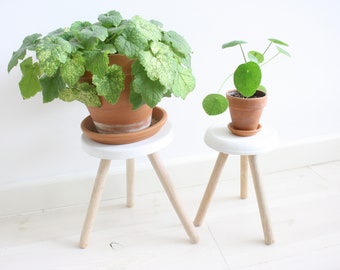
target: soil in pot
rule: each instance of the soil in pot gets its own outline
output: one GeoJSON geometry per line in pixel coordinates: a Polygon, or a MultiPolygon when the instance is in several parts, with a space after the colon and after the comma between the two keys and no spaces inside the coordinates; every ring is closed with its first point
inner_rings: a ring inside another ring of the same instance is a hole
{"type": "MultiPolygon", "coordinates": [[[[105,134],[113,134],[134,132],[145,129],[150,126],[152,118],[152,108],[146,105],[143,105],[134,111],[129,101],[130,89],[130,85],[132,80],[131,67],[133,60],[128,59],[126,56],[118,55],[109,55],[110,64],[116,64],[121,66],[125,75],[124,89],[117,103],[115,104],[111,104],[101,97],[102,106],[98,108],[92,107],[88,107],[92,119],[98,132],[105,134]]],[[[86,80],[92,80],[92,76],[87,75],[86,80]]]]}
{"type": "Polygon", "coordinates": [[[240,95],[235,89],[231,91],[227,92],[227,98],[229,102],[229,109],[232,121],[232,122],[229,128],[233,134],[241,136],[250,136],[255,134],[259,131],[261,126],[259,123],[262,113],[267,101],[267,97],[266,93],[258,90],[252,97],[246,98],[240,95]],[[247,131],[242,133],[241,131],[247,131]]]}

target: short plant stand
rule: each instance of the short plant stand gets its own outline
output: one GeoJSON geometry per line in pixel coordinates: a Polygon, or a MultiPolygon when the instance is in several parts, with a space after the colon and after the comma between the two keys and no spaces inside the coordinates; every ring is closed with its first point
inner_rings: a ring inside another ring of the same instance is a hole
{"type": "Polygon", "coordinates": [[[109,145],[96,142],[83,135],[81,137],[83,150],[90,155],[99,158],[100,162],[92,193],[81,235],[79,244],[80,248],[87,248],[90,235],[93,229],[96,213],[98,209],[104,187],[105,180],[112,160],[126,160],[127,196],[127,206],[132,208],[133,204],[134,161],[134,158],[141,156],[147,155],[164,189],[186,232],[193,243],[197,243],[199,239],[192,222],[188,218],[181,204],[168,174],[157,152],[168,145],[173,140],[173,134],[171,124],[167,122],[156,134],[144,140],[128,144],[114,145],[109,145]]]}
{"type": "Polygon", "coordinates": [[[215,190],[223,168],[228,157],[228,155],[240,155],[240,195],[241,199],[246,199],[248,195],[247,192],[248,163],[250,168],[254,184],[263,230],[265,243],[271,245],[274,241],[273,233],[262,184],[258,164],[258,155],[271,150],[278,144],[278,138],[275,130],[263,128],[255,136],[243,137],[237,136],[230,133],[226,125],[222,123],[218,123],[208,128],[204,139],[206,144],[211,148],[219,152],[216,162],[209,181],[194,221],[194,226],[200,226],[202,223],[215,190]]]}

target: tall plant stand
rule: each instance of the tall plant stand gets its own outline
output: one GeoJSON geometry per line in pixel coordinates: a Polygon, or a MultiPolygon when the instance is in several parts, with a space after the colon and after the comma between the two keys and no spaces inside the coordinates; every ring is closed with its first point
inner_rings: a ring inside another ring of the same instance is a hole
{"type": "Polygon", "coordinates": [[[248,163],[250,168],[253,180],[259,210],[263,229],[265,244],[271,244],[274,242],[274,238],[269,213],[267,207],[265,196],[261,180],[258,163],[258,155],[271,150],[278,144],[278,138],[275,130],[262,128],[260,132],[253,136],[247,137],[242,137],[231,134],[224,123],[218,123],[208,128],[204,139],[206,144],[211,148],[219,152],[217,159],[208,184],[202,199],[194,221],[194,226],[200,226],[203,221],[220,177],[223,168],[229,155],[240,155],[240,195],[241,199],[246,199],[248,195],[247,181],[248,171],[248,163]]]}
{"type": "Polygon", "coordinates": [[[168,173],[157,152],[167,146],[173,140],[173,134],[171,124],[167,122],[156,134],[144,140],[128,144],[114,145],[109,145],[96,142],[83,135],[81,137],[83,150],[90,155],[99,158],[100,162],[91,197],[86,217],[84,222],[79,244],[80,248],[86,248],[88,245],[91,232],[92,232],[96,215],[100,202],[106,177],[112,160],[126,160],[127,199],[127,206],[132,208],[133,204],[134,161],[134,158],[141,156],[147,155],[166,193],[184,228],[192,243],[197,243],[199,240],[198,236],[192,223],[187,216],[180,202],[168,173]]]}

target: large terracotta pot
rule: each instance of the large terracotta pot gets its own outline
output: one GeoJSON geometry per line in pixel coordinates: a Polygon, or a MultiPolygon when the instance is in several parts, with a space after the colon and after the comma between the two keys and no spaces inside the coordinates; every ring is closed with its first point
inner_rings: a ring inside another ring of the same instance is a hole
{"type": "Polygon", "coordinates": [[[227,92],[227,97],[229,104],[229,109],[232,121],[232,122],[229,126],[229,128],[233,134],[241,136],[250,136],[255,134],[259,131],[261,127],[259,123],[262,113],[267,101],[267,97],[266,93],[258,90],[253,97],[249,98],[244,98],[235,96],[236,90],[232,90],[227,92]]]}
{"type": "MultiPolygon", "coordinates": [[[[109,56],[109,65],[116,64],[121,66],[125,75],[125,86],[117,103],[115,104],[111,104],[101,97],[102,106],[98,108],[94,107],[88,107],[92,119],[98,132],[106,134],[112,134],[134,132],[144,129],[150,126],[152,117],[152,108],[146,105],[143,105],[134,111],[130,102],[129,101],[130,89],[131,79],[132,81],[131,66],[133,61],[124,56],[116,54],[109,56]]],[[[85,74],[83,80],[84,81],[92,80],[91,74],[85,74]]]]}

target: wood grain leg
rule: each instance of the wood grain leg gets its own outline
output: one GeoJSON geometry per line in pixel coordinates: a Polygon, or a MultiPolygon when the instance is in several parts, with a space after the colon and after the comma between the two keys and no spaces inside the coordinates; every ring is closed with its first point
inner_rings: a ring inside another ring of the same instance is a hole
{"type": "Polygon", "coordinates": [[[257,157],[254,155],[250,155],[252,156],[248,156],[250,168],[251,169],[257,200],[262,223],[263,233],[264,231],[265,244],[270,244],[274,243],[274,239],[269,214],[267,207],[262,185],[260,178],[259,170],[257,162],[257,157]]]}
{"type": "Polygon", "coordinates": [[[126,178],[127,200],[127,207],[133,207],[134,203],[134,185],[135,167],[135,163],[134,159],[127,159],[126,162],[126,178]]]}
{"type": "Polygon", "coordinates": [[[92,193],[86,216],[81,234],[79,245],[80,248],[85,248],[88,246],[89,238],[93,228],[94,222],[99,205],[101,198],[106,178],[110,166],[111,160],[102,159],[100,162],[92,193]]]}
{"type": "Polygon", "coordinates": [[[167,195],[183,226],[186,232],[190,239],[194,243],[196,243],[200,240],[191,222],[188,218],[183,208],[178,199],[175,189],[165,168],[163,164],[157,154],[153,152],[153,154],[148,155],[148,157],[167,195]]]}
{"type": "Polygon", "coordinates": [[[198,211],[194,220],[194,225],[199,227],[202,223],[207,211],[208,207],[210,204],[213,194],[215,190],[223,168],[227,159],[228,155],[224,153],[219,153],[213,170],[208,184],[201,202],[198,211]]]}
{"type": "Polygon", "coordinates": [[[246,199],[248,196],[248,157],[246,156],[240,156],[240,198],[242,199],[246,199]]]}

